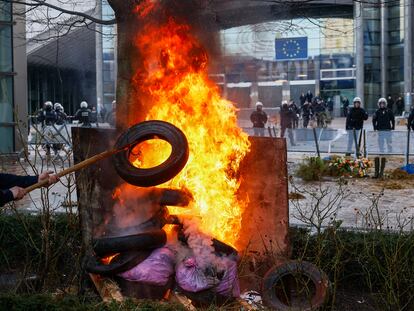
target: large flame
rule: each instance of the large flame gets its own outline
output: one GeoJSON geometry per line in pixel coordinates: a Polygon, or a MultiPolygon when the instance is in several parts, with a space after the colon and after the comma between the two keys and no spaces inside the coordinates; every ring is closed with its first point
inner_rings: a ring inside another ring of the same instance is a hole
{"type": "MultiPolygon", "coordinates": [[[[136,47],[144,61],[144,68],[137,68],[134,78],[135,87],[145,94],[146,104],[153,106],[146,117],[147,120],[162,120],[172,123],[184,132],[189,142],[190,154],[188,163],[183,171],[166,185],[178,188],[184,187],[190,190],[194,198],[191,208],[191,214],[200,218],[202,231],[230,244],[236,246],[240,231],[243,211],[247,204],[237,198],[236,193],[239,187],[237,172],[241,161],[249,150],[248,138],[237,125],[236,110],[233,104],[221,97],[218,87],[209,79],[207,69],[208,56],[204,49],[192,34],[190,26],[178,22],[171,17],[163,24],[147,22],[136,38],[136,47]]],[[[157,155],[152,152],[149,161],[161,163],[171,151],[159,145],[157,155]]],[[[143,157],[137,165],[150,166],[143,157]]],[[[154,149],[154,142],[149,147],[154,149]]],[[[137,12],[143,12],[138,7],[137,12]]]]}

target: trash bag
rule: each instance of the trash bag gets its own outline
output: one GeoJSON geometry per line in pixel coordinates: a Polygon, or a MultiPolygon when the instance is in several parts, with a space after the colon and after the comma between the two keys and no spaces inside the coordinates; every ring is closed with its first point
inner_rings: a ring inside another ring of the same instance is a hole
{"type": "Polygon", "coordinates": [[[153,251],[149,257],[139,264],[133,268],[118,275],[125,279],[130,281],[141,282],[146,283],[152,285],[165,286],[169,280],[170,276],[174,273],[175,255],[173,251],[166,247],[162,247],[164,248],[159,248],[153,251]]]}
{"type": "Polygon", "coordinates": [[[218,285],[214,289],[215,292],[224,296],[231,297],[235,297],[235,298],[240,296],[240,290],[238,276],[237,266],[237,262],[233,260],[229,259],[226,262],[226,267],[223,276],[220,281],[218,285]]]}
{"type": "Polygon", "coordinates": [[[188,257],[178,264],[176,271],[176,281],[179,287],[188,292],[196,293],[201,291],[208,290],[226,297],[239,297],[240,293],[239,283],[237,271],[237,262],[229,258],[219,258],[217,259],[220,263],[221,268],[216,267],[213,262],[212,266],[202,270],[197,264],[195,257],[188,257]]]}
{"type": "Polygon", "coordinates": [[[176,270],[176,281],[179,287],[186,291],[194,293],[209,289],[213,287],[219,283],[219,279],[216,278],[213,273],[209,273],[207,269],[205,270],[201,269],[197,264],[195,257],[187,257],[177,265],[176,270]]]}

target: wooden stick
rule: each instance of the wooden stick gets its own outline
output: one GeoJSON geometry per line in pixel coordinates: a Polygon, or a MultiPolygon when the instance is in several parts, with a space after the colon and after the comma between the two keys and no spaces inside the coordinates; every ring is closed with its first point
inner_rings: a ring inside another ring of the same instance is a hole
{"type": "MultiPolygon", "coordinates": [[[[57,175],[59,178],[76,171],[78,171],[95,163],[99,161],[109,157],[125,149],[127,147],[123,147],[123,148],[106,151],[96,155],[81,162],[58,173],[57,175]]],[[[36,189],[47,186],[49,182],[48,180],[44,180],[44,181],[39,182],[29,187],[25,188],[26,193],[28,193],[36,189]]]]}
{"type": "Polygon", "coordinates": [[[89,273],[89,275],[95,286],[99,294],[104,302],[110,302],[113,300],[120,302],[122,302],[124,299],[118,285],[113,281],[107,278],[105,278],[95,274],[89,273]]]}

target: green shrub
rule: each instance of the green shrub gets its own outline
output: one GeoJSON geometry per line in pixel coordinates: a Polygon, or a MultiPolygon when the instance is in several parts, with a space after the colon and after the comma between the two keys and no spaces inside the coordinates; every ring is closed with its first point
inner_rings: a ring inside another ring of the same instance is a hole
{"type": "Polygon", "coordinates": [[[328,169],[327,165],[321,158],[317,157],[310,157],[305,159],[303,163],[301,163],[296,173],[296,176],[301,178],[305,181],[319,181],[326,173],[328,169]]]}

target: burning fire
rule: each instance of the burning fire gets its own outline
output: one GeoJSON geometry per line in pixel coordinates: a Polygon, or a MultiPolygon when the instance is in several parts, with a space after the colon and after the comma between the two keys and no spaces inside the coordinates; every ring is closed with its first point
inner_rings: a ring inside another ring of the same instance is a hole
{"type": "MultiPolygon", "coordinates": [[[[184,132],[189,142],[190,158],[184,170],[176,177],[163,186],[189,189],[194,197],[194,201],[191,206],[191,214],[200,218],[202,231],[230,244],[237,246],[243,212],[247,204],[235,197],[239,186],[237,173],[240,163],[249,149],[248,138],[237,125],[236,110],[232,103],[222,98],[218,87],[209,79],[207,70],[208,56],[204,49],[192,34],[190,26],[178,22],[171,17],[163,23],[146,22],[145,17],[148,13],[148,1],[144,1],[144,7],[137,8],[136,12],[145,25],[135,39],[136,47],[144,61],[144,68],[135,69],[134,86],[146,95],[146,104],[152,107],[146,117],[147,120],[162,120],[172,123],[184,132]]],[[[142,156],[133,163],[137,166],[149,167],[154,163],[162,163],[168,156],[172,148],[155,140],[150,144],[140,144],[142,155],[151,152],[149,157],[142,156]]],[[[183,209],[171,211],[173,213],[182,212],[183,209]]]]}
{"type": "Polygon", "coordinates": [[[115,257],[116,258],[119,254],[120,253],[115,253],[117,254],[111,255],[101,259],[102,264],[107,265],[109,265],[115,257]]]}

